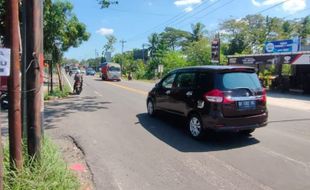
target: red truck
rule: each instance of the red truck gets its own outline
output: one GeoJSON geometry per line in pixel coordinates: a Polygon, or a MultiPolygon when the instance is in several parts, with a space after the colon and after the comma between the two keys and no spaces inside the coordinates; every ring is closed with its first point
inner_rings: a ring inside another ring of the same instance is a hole
{"type": "Polygon", "coordinates": [[[108,80],[112,81],[113,80],[120,81],[121,79],[121,66],[118,64],[116,63],[106,62],[101,64],[101,76],[102,80],[108,80]]]}

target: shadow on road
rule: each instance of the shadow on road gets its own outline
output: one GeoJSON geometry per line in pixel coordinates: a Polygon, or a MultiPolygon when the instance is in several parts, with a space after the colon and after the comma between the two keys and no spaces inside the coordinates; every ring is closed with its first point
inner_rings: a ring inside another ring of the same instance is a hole
{"type": "Polygon", "coordinates": [[[51,102],[46,104],[44,114],[45,129],[49,129],[54,128],[54,121],[59,120],[61,120],[61,118],[69,117],[70,114],[88,112],[95,112],[99,110],[106,109],[110,109],[106,106],[112,102],[106,102],[100,101],[94,96],[76,97],[72,97],[72,96],[68,99],[57,101],[51,102]]]}
{"type": "Polygon", "coordinates": [[[234,133],[216,133],[212,132],[206,139],[199,141],[193,139],[187,134],[186,127],[186,119],[182,118],[176,116],[160,113],[158,117],[152,118],[145,113],[138,115],[137,116],[142,127],[144,127],[146,130],[159,139],[177,150],[183,152],[201,152],[218,151],[238,148],[253,145],[259,143],[259,140],[258,140],[252,136],[246,136],[234,133]]]}

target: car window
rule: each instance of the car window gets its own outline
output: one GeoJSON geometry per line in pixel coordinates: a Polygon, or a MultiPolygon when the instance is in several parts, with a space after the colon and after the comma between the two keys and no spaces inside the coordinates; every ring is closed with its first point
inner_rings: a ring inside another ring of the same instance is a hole
{"type": "Polygon", "coordinates": [[[120,71],[120,68],[115,66],[110,66],[109,69],[109,71],[120,71]]]}
{"type": "Polygon", "coordinates": [[[207,91],[213,89],[214,87],[214,75],[210,73],[200,73],[198,77],[198,88],[201,88],[207,91]]]}
{"type": "Polygon", "coordinates": [[[256,73],[235,72],[234,72],[232,73],[228,73],[220,74],[219,77],[219,84],[220,89],[225,90],[229,90],[239,88],[245,88],[258,89],[262,88],[256,73]]]}
{"type": "Polygon", "coordinates": [[[176,75],[177,74],[173,74],[167,77],[167,78],[163,80],[162,85],[162,87],[167,88],[172,88],[176,75]]]}
{"type": "Polygon", "coordinates": [[[195,84],[195,78],[196,74],[194,73],[180,73],[177,78],[175,83],[177,88],[189,88],[194,86],[195,84]]]}

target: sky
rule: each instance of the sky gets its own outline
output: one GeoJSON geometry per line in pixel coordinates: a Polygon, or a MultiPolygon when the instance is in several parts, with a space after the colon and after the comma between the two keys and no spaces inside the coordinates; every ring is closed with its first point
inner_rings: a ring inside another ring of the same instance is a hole
{"type": "Polygon", "coordinates": [[[142,48],[142,44],[147,43],[147,37],[152,33],[157,32],[161,32],[168,26],[190,31],[190,27],[192,23],[202,22],[208,31],[214,32],[218,31],[218,24],[227,19],[239,19],[247,15],[252,14],[260,13],[264,15],[273,16],[288,19],[300,18],[310,14],[310,0],[118,0],[119,5],[113,5],[106,9],[100,9],[97,0],[69,0],[74,6],[73,12],[77,15],[78,19],[86,25],[88,31],[91,35],[90,39],[77,48],[71,48],[65,53],[65,57],[79,60],[93,58],[102,52],[103,47],[106,42],[105,35],[113,34],[117,39],[114,53],[120,53],[122,50],[121,40],[127,41],[124,44],[124,51],[132,50],[134,48],[142,48]]]}

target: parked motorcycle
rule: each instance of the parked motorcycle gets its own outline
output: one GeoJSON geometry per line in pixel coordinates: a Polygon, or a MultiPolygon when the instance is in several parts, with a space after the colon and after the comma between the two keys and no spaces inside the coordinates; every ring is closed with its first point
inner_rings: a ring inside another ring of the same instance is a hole
{"type": "Polygon", "coordinates": [[[0,101],[1,109],[6,110],[7,110],[9,106],[8,101],[8,95],[7,91],[0,91],[0,101]]]}

